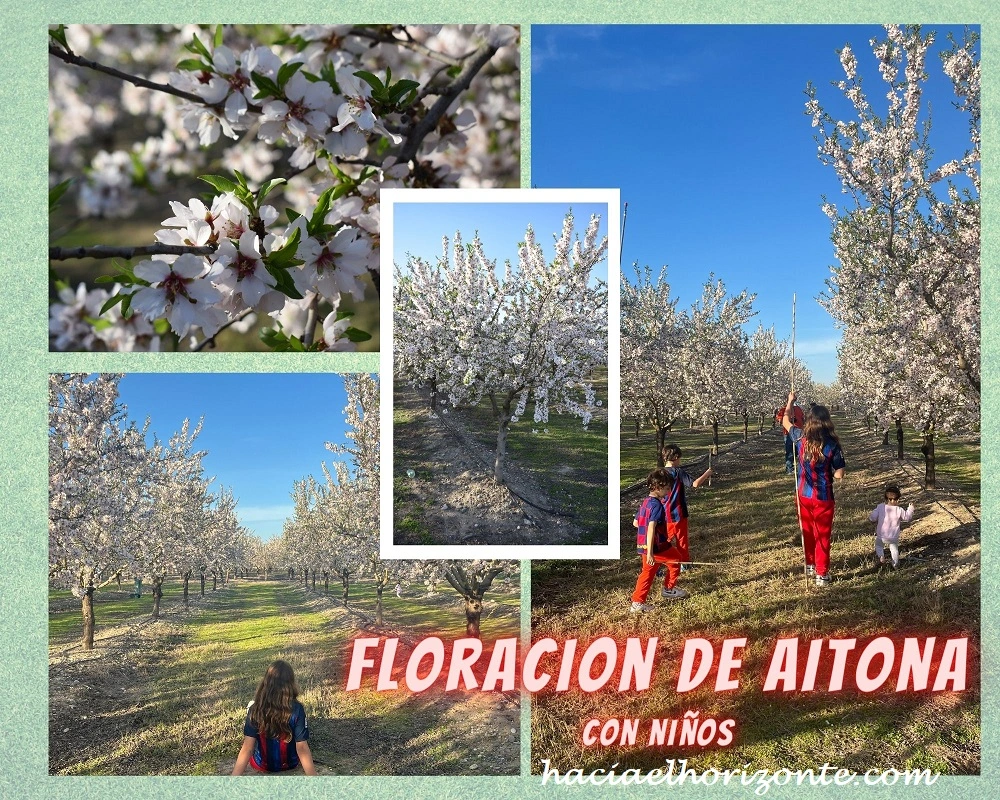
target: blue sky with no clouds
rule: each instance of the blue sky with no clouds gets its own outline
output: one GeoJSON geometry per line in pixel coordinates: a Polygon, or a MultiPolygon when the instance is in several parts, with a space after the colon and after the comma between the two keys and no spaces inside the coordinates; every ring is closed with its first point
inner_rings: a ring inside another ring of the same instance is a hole
{"type": "Polygon", "coordinates": [[[209,451],[203,462],[206,476],[215,476],[212,491],[217,491],[220,484],[232,489],[238,500],[240,523],[264,540],[281,533],[283,520],[293,512],[291,493],[294,481],[312,474],[322,479],[321,462],[332,463],[337,457],[323,446],[326,441],[346,443],[343,410],[348,403],[341,375],[316,373],[161,373],[129,373],[119,383],[120,400],[128,407],[128,417],[139,425],[149,416],[153,433],[165,442],[187,417],[194,423],[204,416],[203,430],[196,442],[197,449],[209,451]]]}
{"type": "MultiPolygon", "coordinates": [[[[806,83],[815,84],[822,105],[841,119],[851,119],[840,92],[830,83],[844,78],[837,51],[850,42],[867,92],[877,110],[884,107],[885,90],[868,41],[885,35],[881,26],[788,25],[756,26],[747,25],[599,26],[532,26],[531,183],[539,188],[620,187],[628,210],[622,255],[623,273],[632,276],[631,265],[666,266],[673,295],[687,308],[696,300],[710,272],[723,279],[730,292],[756,291],[758,315],[750,325],[773,325],[780,339],[791,335],[792,294],[797,293],[796,352],[820,382],[835,380],[838,331],[817,301],[834,260],[828,220],[821,211],[822,196],[839,205],[847,201],[832,169],[819,163],[810,118],[804,114],[806,83]]],[[[948,47],[947,32],[961,40],[962,27],[926,26],[938,34],[926,64],[930,79],[924,94],[932,105],[932,166],[960,157],[968,147],[967,118],[952,109],[954,96],[937,54],[948,47]]]]}

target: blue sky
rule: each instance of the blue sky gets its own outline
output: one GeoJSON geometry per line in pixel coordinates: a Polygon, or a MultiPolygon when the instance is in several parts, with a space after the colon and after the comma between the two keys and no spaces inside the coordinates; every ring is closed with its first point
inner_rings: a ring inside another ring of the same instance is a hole
{"type": "MultiPolygon", "coordinates": [[[[400,202],[394,204],[393,235],[393,261],[404,268],[409,253],[433,264],[442,253],[442,236],[448,235],[450,248],[456,231],[461,231],[464,242],[471,242],[477,229],[488,259],[495,259],[499,269],[508,258],[516,268],[517,262],[517,244],[523,240],[528,224],[532,225],[537,240],[549,258],[553,253],[553,235],[560,235],[565,214],[571,209],[574,215],[575,233],[581,239],[593,213],[601,216],[599,238],[607,235],[608,204],[591,203],[507,202],[486,203],[474,202],[466,203],[400,202]]],[[[607,281],[607,263],[605,259],[593,272],[595,277],[607,281]]]]}
{"type": "MultiPolygon", "coordinates": [[[[880,26],[772,25],[579,26],[532,26],[531,183],[538,187],[620,187],[628,210],[621,264],[628,277],[633,262],[655,268],[665,265],[672,292],[686,308],[697,299],[710,272],[723,279],[730,292],[756,291],[758,315],[749,327],[773,325],[780,339],[791,336],[792,293],[797,293],[796,353],[822,383],[835,380],[838,331],[816,300],[834,262],[828,221],[821,211],[822,194],[838,205],[847,201],[832,169],[819,163],[811,120],[804,113],[806,83],[815,84],[822,106],[842,119],[850,119],[840,92],[829,83],[844,78],[837,51],[850,42],[870,100],[878,110],[886,92],[867,41],[885,34],[880,26]]],[[[962,28],[933,27],[938,35],[926,65],[931,78],[924,92],[932,107],[933,166],[961,156],[968,147],[967,119],[952,109],[953,93],[936,54],[946,48],[949,29],[961,40],[962,28]]]]}
{"type": "Polygon", "coordinates": [[[128,407],[128,417],[139,425],[149,416],[151,430],[164,441],[188,418],[194,423],[204,416],[203,431],[195,442],[198,449],[209,451],[203,462],[206,476],[215,476],[214,491],[221,485],[231,488],[239,501],[238,508],[241,523],[264,540],[281,533],[283,520],[292,513],[291,493],[294,481],[312,474],[322,479],[321,462],[333,463],[336,456],[324,447],[325,441],[346,442],[343,410],[347,403],[341,375],[316,373],[213,374],[203,373],[129,373],[119,382],[120,400],[128,407]]]}

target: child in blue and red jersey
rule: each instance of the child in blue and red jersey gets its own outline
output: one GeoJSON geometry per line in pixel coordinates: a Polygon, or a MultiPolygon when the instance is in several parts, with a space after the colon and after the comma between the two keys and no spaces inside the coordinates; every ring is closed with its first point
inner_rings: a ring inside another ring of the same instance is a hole
{"type": "Polygon", "coordinates": [[[676,444],[669,444],[664,446],[662,453],[666,469],[674,479],[673,487],[664,499],[668,540],[676,542],[676,550],[679,554],[675,560],[666,562],[666,576],[662,596],[668,599],[682,599],[688,596],[688,592],[676,586],[682,563],[690,561],[688,531],[688,510],[684,488],[698,488],[711,476],[713,471],[709,468],[697,478],[693,479],[687,471],[680,466],[682,451],[676,444]]]}
{"type": "Polygon", "coordinates": [[[254,701],[248,706],[244,729],[244,741],[233,770],[232,775],[242,775],[248,764],[260,772],[278,772],[293,769],[301,764],[306,775],[316,775],[308,741],[308,731],[304,707],[296,699],[299,692],[292,667],[283,660],[276,660],[269,667],[257,688],[254,701]]]}
{"type": "Polygon", "coordinates": [[[637,549],[641,557],[641,568],[632,597],[631,612],[636,613],[652,610],[652,606],[646,604],[646,599],[657,576],[659,559],[668,547],[666,517],[663,499],[673,486],[674,480],[666,469],[658,469],[651,472],[647,479],[649,494],[643,501],[633,521],[637,529],[637,549]]]}
{"type": "Polygon", "coordinates": [[[846,466],[841,446],[828,410],[825,406],[813,405],[806,416],[803,427],[794,426],[789,412],[796,398],[795,392],[791,391],[788,396],[786,411],[782,423],[794,443],[797,463],[796,487],[807,574],[814,574],[817,586],[827,586],[829,582],[830,544],[835,507],[834,480],[843,478],[846,466]]]}

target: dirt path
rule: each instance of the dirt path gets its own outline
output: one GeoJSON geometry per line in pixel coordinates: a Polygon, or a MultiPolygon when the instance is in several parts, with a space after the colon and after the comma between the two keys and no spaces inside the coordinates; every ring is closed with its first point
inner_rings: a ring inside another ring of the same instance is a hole
{"type": "Polygon", "coordinates": [[[498,695],[377,693],[372,691],[343,692],[346,648],[366,615],[357,616],[332,599],[314,595],[284,582],[234,581],[188,613],[175,605],[156,623],[140,618],[103,634],[91,654],[75,648],[54,647],[50,659],[49,772],[63,774],[229,774],[241,742],[245,709],[268,662],[281,657],[293,665],[309,721],[310,743],[320,774],[469,775],[517,774],[519,770],[519,709],[498,695]]]}

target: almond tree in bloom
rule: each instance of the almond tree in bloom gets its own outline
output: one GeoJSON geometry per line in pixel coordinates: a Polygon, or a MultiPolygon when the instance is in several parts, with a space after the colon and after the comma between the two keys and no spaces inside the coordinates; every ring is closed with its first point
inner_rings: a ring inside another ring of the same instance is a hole
{"type": "Polygon", "coordinates": [[[713,452],[718,453],[718,424],[740,410],[743,383],[740,379],[749,360],[748,339],[743,327],[756,313],[751,306],[756,296],[743,291],[737,295],[729,296],[722,280],[716,280],[710,275],[704,286],[701,298],[685,313],[687,338],[678,360],[677,369],[684,374],[687,389],[688,409],[691,416],[711,423],[713,431],[713,452]]]}
{"type": "Polygon", "coordinates": [[[820,160],[834,169],[849,199],[843,209],[826,202],[838,266],[832,268],[827,291],[821,301],[845,332],[840,354],[842,388],[854,403],[859,402],[886,427],[904,420],[923,432],[927,487],[934,487],[934,434],[977,425],[980,411],[980,71],[977,37],[971,32],[940,54],[943,70],[954,87],[956,108],[968,121],[969,147],[945,162],[933,158],[930,115],[922,100],[935,33],[925,33],[917,26],[888,26],[884,38],[870,41],[887,94],[875,101],[863,90],[856,57],[849,44],[840,53],[845,79],[836,84],[853,109],[854,119],[840,121],[822,107],[811,85],[806,109],[817,129],[820,160]]]}
{"type": "Polygon", "coordinates": [[[450,260],[447,236],[442,257],[433,265],[412,255],[403,270],[397,264],[394,291],[394,374],[415,386],[430,387],[433,399],[442,398],[453,407],[489,401],[497,427],[493,478],[501,483],[509,428],[532,406],[534,422],[545,423],[551,407],[579,417],[586,428],[598,404],[590,378],[593,369],[607,365],[607,285],[591,278],[592,269],[607,256],[607,238],[597,241],[599,217],[592,217],[582,241],[573,237],[574,216],[566,214],[561,234],[556,235],[554,256],[549,262],[530,225],[520,246],[517,269],[508,262],[498,275],[496,261],[488,260],[478,236],[466,247],[457,232],[450,260]]]}
{"type": "MultiPolygon", "coordinates": [[[[58,25],[50,27],[50,205],[56,225],[52,239],[91,220],[157,216],[163,226],[148,240],[125,246],[50,246],[50,261],[98,258],[101,275],[72,287],[73,279],[55,278],[49,316],[50,346],[55,349],[158,350],[216,347],[221,332],[243,349],[250,345],[235,338],[259,322],[263,346],[278,351],[350,350],[371,339],[374,320],[355,326],[348,304],[366,304],[371,315],[379,292],[380,188],[394,186],[499,186],[517,184],[519,172],[519,31],[511,26],[312,25],[308,26],[160,26],[58,25]]],[[[105,228],[96,228],[88,238],[99,240],[105,228]]]]}
{"type": "Polygon", "coordinates": [[[93,593],[114,579],[127,564],[129,555],[148,515],[147,489],[156,479],[155,466],[146,447],[145,431],[126,419],[125,410],[118,401],[118,384],[122,375],[53,374],[49,379],[49,575],[52,586],[70,589],[81,600],[83,621],[82,647],[87,650],[93,649],[95,621],[93,593]]]}
{"type": "Polygon", "coordinates": [[[640,273],[637,267],[635,283],[630,282],[621,274],[621,339],[620,343],[621,385],[621,420],[634,418],[636,437],[642,424],[652,425],[656,438],[657,465],[663,467],[662,450],[674,422],[686,412],[685,376],[680,370],[663,368],[666,361],[681,350],[686,340],[686,333],[683,327],[684,318],[676,312],[677,300],[670,297],[670,287],[666,279],[666,267],[662,268],[655,282],[648,266],[640,273]]]}

